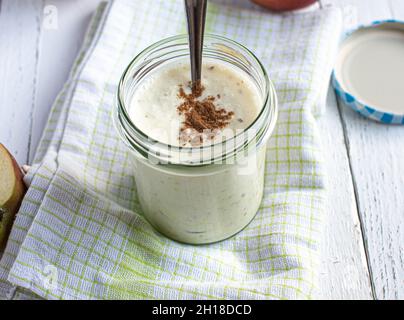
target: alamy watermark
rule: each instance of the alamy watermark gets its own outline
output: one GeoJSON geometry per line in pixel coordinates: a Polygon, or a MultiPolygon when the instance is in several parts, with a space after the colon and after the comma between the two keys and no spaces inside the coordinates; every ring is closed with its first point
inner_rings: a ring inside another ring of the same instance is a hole
{"type": "Polygon", "coordinates": [[[56,6],[54,5],[45,5],[43,9],[43,14],[42,25],[43,29],[48,30],[58,30],[59,28],[59,23],[58,10],[56,6]]]}
{"type": "Polygon", "coordinates": [[[153,165],[162,164],[179,163],[197,165],[215,164],[216,165],[233,165],[237,167],[237,174],[242,175],[248,175],[256,172],[259,162],[257,155],[262,152],[260,145],[257,140],[258,132],[253,129],[238,129],[226,128],[222,130],[213,130],[207,129],[200,132],[193,129],[188,129],[179,133],[174,122],[171,129],[166,132],[161,128],[157,128],[149,131],[149,139],[146,144],[148,147],[147,160],[153,165]],[[156,140],[150,137],[156,137],[156,140]],[[162,139],[164,143],[160,142],[162,139]]]}
{"type": "Polygon", "coordinates": [[[53,290],[57,289],[58,283],[58,269],[53,265],[46,265],[43,272],[43,279],[42,277],[44,288],[48,290],[53,290]]]}

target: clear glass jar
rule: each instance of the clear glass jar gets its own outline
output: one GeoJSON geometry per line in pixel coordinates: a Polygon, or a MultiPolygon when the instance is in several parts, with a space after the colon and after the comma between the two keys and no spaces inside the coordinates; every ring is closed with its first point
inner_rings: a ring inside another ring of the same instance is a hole
{"type": "Polygon", "coordinates": [[[119,84],[114,119],[116,127],[122,139],[129,148],[133,162],[133,171],[127,174],[134,174],[136,183],[139,201],[146,219],[159,231],[170,238],[184,243],[197,244],[211,243],[228,238],[243,229],[254,217],[259,207],[263,195],[266,145],[275,125],[277,116],[277,101],[274,88],[264,68],[257,58],[246,48],[236,42],[220,36],[207,34],[204,39],[203,57],[218,60],[239,69],[250,78],[257,88],[262,98],[262,106],[256,119],[249,127],[223,142],[195,148],[174,146],[161,143],[150,138],[132,123],[127,109],[137,85],[150,73],[158,67],[176,60],[189,58],[187,35],[176,36],[159,41],[141,52],[129,65],[123,74],[119,84]]]}

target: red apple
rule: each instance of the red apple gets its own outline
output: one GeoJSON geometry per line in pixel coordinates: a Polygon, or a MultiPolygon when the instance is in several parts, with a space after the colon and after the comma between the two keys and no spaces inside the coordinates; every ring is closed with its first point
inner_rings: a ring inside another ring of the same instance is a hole
{"type": "Polygon", "coordinates": [[[23,175],[15,159],[4,146],[0,143],[0,251],[4,248],[16,214],[26,191],[25,185],[23,181],[23,175]]]}
{"type": "Polygon", "coordinates": [[[251,0],[254,2],[265,7],[266,7],[271,10],[278,11],[283,11],[300,9],[310,5],[316,2],[316,0],[251,0]]]}

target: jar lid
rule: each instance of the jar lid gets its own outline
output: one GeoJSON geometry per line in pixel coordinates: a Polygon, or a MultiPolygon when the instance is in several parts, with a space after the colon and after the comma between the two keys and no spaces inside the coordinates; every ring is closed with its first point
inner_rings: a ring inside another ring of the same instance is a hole
{"type": "Polygon", "coordinates": [[[385,20],[381,21],[375,21],[369,25],[363,26],[347,33],[341,44],[332,76],[332,82],[337,95],[342,102],[361,114],[374,120],[390,124],[404,124],[404,22],[393,20],[385,20]]]}

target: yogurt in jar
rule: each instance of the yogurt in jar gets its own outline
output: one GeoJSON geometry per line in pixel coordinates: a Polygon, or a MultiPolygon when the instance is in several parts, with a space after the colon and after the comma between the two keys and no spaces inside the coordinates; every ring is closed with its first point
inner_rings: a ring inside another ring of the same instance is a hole
{"type": "MultiPolygon", "coordinates": [[[[264,161],[264,152],[262,149],[256,160],[256,169],[249,175],[240,175],[238,166],[225,164],[198,168],[187,168],[164,170],[164,166],[158,169],[145,162],[137,162],[135,175],[140,203],[148,220],[159,230],[173,239],[189,243],[203,243],[216,241],[230,236],[244,227],[255,215],[262,197],[264,161]]],[[[130,118],[137,127],[151,138],[167,144],[179,146],[192,146],[189,141],[181,142],[180,133],[185,117],[177,110],[183,101],[179,94],[179,88],[183,88],[188,95],[192,92],[189,86],[190,68],[188,61],[179,61],[160,68],[143,80],[134,92],[129,109],[130,118]]],[[[225,130],[235,133],[246,128],[255,120],[263,104],[257,89],[249,78],[241,72],[226,64],[211,60],[205,60],[202,69],[202,84],[204,89],[197,101],[202,101],[208,97],[215,97],[216,108],[221,108],[232,115],[225,130]]],[[[222,138],[220,129],[212,138],[201,141],[202,145],[216,143],[222,138]]]]}
{"type": "Polygon", "coordinates": [[[171,239],[190,244],[204,244],[223,240],[242,230],[254,217],[260,205],[263,193],[266,143],[275,125],[277,109],[275,92],[261,64],[250,52],[233,41],[218,36],[206,35],[204,41],[204,51],[208,56],[203,58],[201,87],[190,89],[190,68],[186,37],[180,36],[165,39],[145,50],[130,64],[122,77],[118,91],[118,108],[115,114],[118,132],[131,151],[138,198],[145,217],[157,230],[171,239]],[[194,157],[177,158],[178,151],[185,151],[186,155],[208,151],[202,158],[202,162],[196,162],[194,157]],[[251,131],[256,132],[252,137],[242,135],[251,131]],[[225,148],[216,152],[216,146],[225,148]],[[254,152],[246,152],[251,146],[254,152]],[[163,162],[149,161],[156,159],[163,162]]]}

